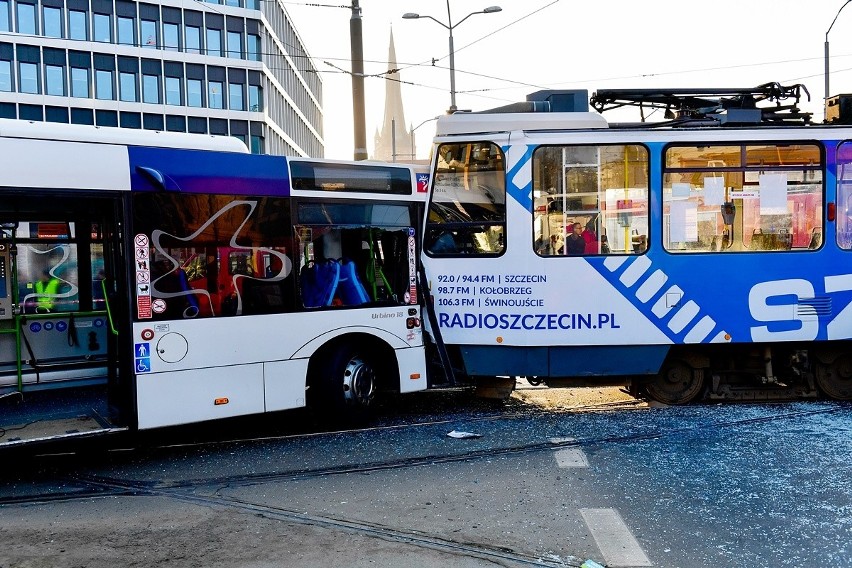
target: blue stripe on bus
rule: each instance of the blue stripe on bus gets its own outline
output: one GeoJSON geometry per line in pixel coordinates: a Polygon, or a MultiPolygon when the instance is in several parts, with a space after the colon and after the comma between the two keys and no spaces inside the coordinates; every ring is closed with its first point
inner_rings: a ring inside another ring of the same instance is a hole
{"type": "Polygon", "coordinates": [[[131,170],[131,191],[163,191],[161,187],[139,168],[146,168],[159,172],[164,177],[166,190],[190,193],[211,193],[216,194],[290,196],[290,185],[286,158],[279,156],[259,155],[191,150],[138,147],[128,147],[131,170]]]}

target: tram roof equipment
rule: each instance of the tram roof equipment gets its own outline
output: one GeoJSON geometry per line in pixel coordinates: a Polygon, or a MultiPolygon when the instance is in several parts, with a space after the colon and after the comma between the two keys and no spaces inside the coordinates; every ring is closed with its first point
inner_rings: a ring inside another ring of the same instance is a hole
{"type": "Polygon", "coordinates": [[[805,86],[801,84],[785,86],[772,81],[753,88],[713,88],[709,89],[695,88],[601,89],[594,93],[590,100],[591,106],[599,112],[630,106],[640,107],[643,126],[649,126],[645,121],[644,110],[649,109],[665,111],[666,122],[651,123],[656,126],[777,125],[808,125],[813,114],[799,110],[799,102],[803,94],[810,100],[810,95],[805,86]]]}

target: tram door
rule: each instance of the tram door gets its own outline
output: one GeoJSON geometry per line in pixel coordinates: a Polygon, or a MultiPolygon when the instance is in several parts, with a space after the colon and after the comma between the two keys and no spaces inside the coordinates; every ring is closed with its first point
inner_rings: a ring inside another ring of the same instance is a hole
{"type": "Polygon", "coordinates": [[[72,401],[82,401],[80,411],[94,410],[101,422],[124,422],[119,409],[128,408],[130,387],[121,383],[130,379],[120,373],[119,334],[128,327],[126,294],[119,293],[125,281],[121,252],[121,222],[123,208],[121,198],[84,195],[74,191],[74,196],[28,190],[26,194],[6,196],[0,202],[0,365],[0,394],[19,393],[22,401],[37,398],[29,393],[50,393],[53,412],[71,411],[72,401]]]}

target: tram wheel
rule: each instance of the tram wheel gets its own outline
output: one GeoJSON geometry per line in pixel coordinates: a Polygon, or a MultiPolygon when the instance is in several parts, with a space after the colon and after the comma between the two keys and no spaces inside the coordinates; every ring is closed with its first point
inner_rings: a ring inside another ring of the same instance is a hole
{"type": "Polygon", "coordinates": [[[665,404],[676,405],[686,404],[694,400],[702,391],[704,383],[703,378],[703,373],[697,372],[689,365],[681,361],[674,361],[666,365],[661,373],[646,383],[645,387],[650,397],[657,401],[665,404]]]}
{"type": "Polygon", "coordinates": [[[848,400],[852,399],[852,356],[848,355],[842,355],[829,365],[819,365],[816,374],[816,382],[820,389],[826,394],[832,398],[842,400],[848,400]]]}
{"type": "Polygon", "coordinates": [[[377,374],[371,359],[355,346],[347,344],[338,346],[330,352],[318,354],[317,366],[310,385],[315,392],[312,402],[319,410],[327,413],[332,419],[348,421],[362,419],[375,399],[377,388],[377,374]]]}

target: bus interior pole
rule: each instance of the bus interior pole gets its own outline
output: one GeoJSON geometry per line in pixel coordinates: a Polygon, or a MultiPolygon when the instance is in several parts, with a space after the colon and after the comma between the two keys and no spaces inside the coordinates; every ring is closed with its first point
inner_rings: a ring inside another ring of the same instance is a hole
{"type": "Polygon", "coordinates": [[[354,133],[354,160],[366,160],[368,156],[366,144],[364,81],[363,51],[361,9],[358,0],[352,0],[350,24],[350,32],[352,67],[352,86],[354,133]]]}

